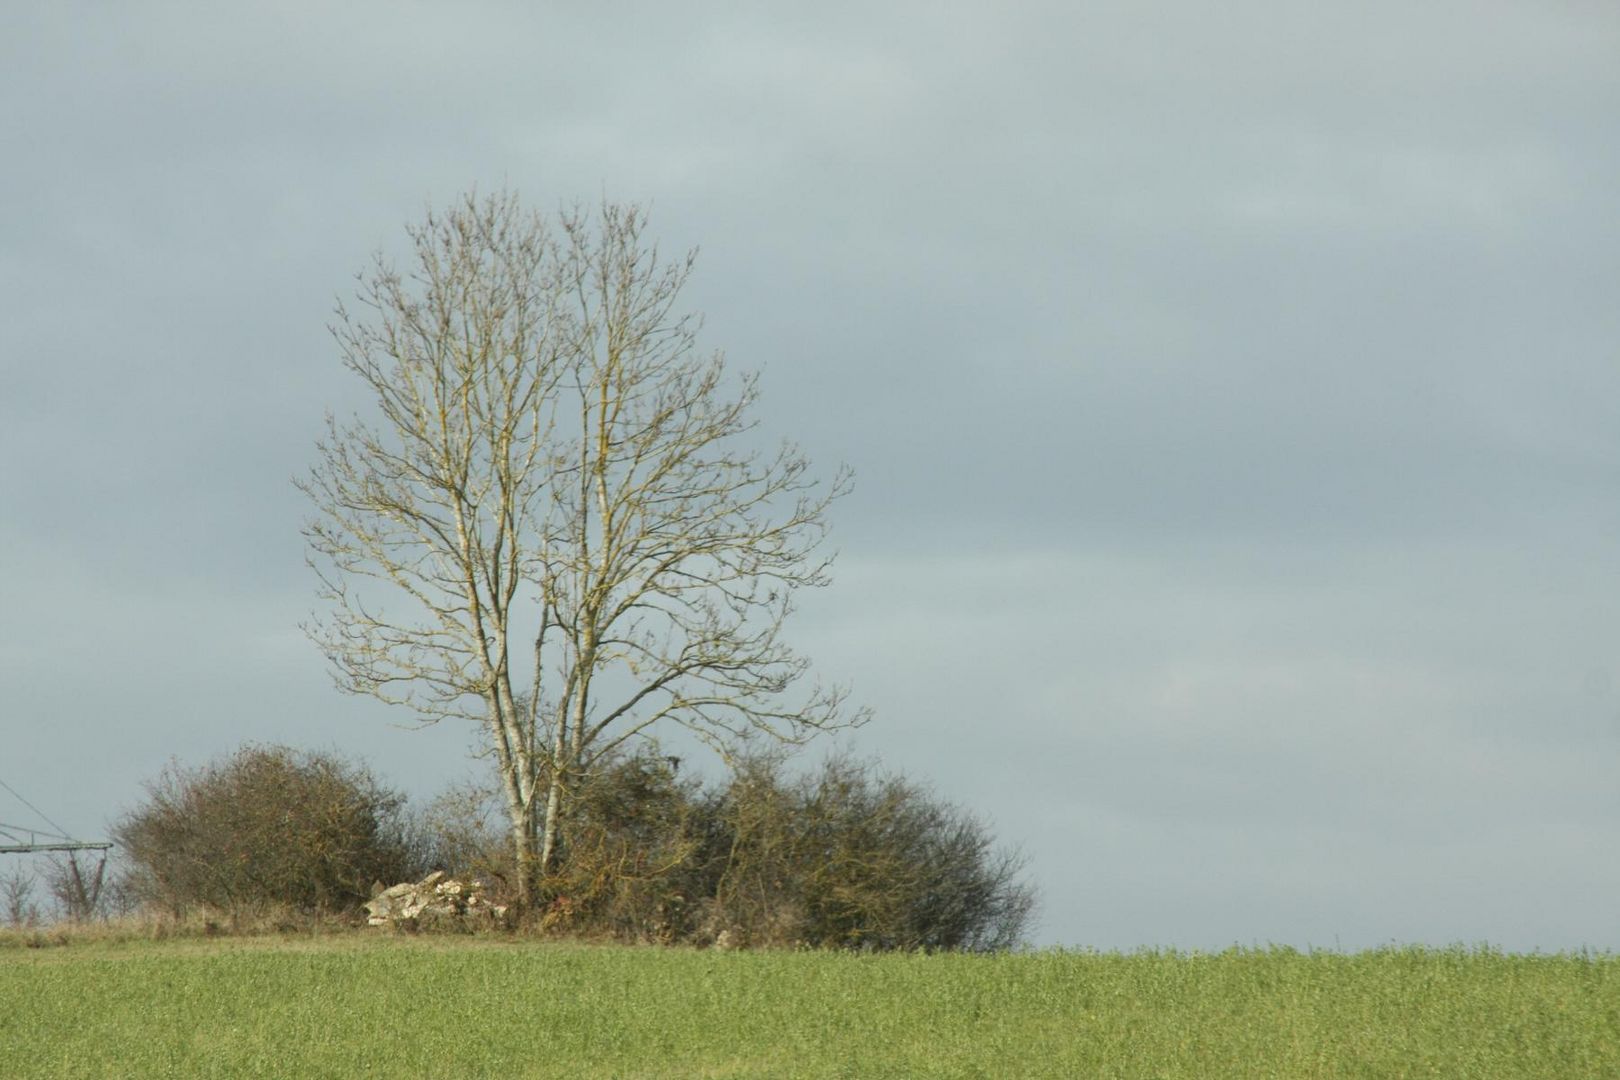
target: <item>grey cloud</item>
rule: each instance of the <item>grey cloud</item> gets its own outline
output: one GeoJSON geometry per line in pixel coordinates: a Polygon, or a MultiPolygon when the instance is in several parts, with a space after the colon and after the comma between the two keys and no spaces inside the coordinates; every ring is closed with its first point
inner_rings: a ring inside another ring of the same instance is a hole
{"type": "Polygon", "coordinates": [[[821,661],[853,676],[884,719],[860,740],[973,798],[1025,844],[1057,895],[1045,914],[1052,936],[1124,946],[1143,938],[1204,947],[1267,939],[1364,946],[1387,940],[1484,940],[1548,948],[1595,944],[1590,898],[1614,883],[1599,854],[1620,820],[1607,774],[1620,740],[1620,711],[1610,684],[1616,635],[1598,609],[1571,604],[1600,573],[1589,550],[1538,576],[1533,555],[1515,565],[1490,549],[1458,550],[1448,564],[1402,546],[1373,559],[1320,552],[1267,561],[1238,548],[1194,554],[1098,553],[1086,558],[923,558],[848,565],[814,648],[821,661]],[[1464,888],[1484,898],[1445,913],[1410,899],[1464,888]],[[1527,862],[1516,857],[1522,843],[1543,852],[1527,862]]]}

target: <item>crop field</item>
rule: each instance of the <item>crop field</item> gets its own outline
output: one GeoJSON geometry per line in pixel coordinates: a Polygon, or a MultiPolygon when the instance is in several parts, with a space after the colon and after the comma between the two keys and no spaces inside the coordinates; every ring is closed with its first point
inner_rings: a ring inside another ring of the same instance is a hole
{"type": "Polygon", "coordinates": [[[84,942],[42,948],[0,947],[0,1052],[10,1077],[348,1077],[364,1075],[474,1077],[1603,1077],[1620,1075],[1620,956],[1513,956],[1482,950],[1390,949],[1351,955],[1273,949],[1219,953],[1036,953],[989,956],[723,952],[357,934],[307,938],[84,942]]]}

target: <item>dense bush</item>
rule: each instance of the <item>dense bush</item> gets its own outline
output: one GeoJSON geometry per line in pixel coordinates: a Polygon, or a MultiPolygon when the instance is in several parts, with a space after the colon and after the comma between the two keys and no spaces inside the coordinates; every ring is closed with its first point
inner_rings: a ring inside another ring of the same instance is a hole
{"type": "Polygon", "coordinates": [[[404,797],[381,786],[368,770],[332,754],[305,752],[274,746],[249,746],[222,760],[192,770],[173,764],[148,786],[146,801],[115,824],[114,835],[129,862],[129,887],[144,903],[178,912],[200,906],[233,913],[276,906],[314,914],[351,911],[368,897],[372,880],[399,881],[421,871],[404,814],[404,797]]]}
{"type": "Polygon", "coordinates": [[[664,757],[645,754],[621,758],[600,769],[580,787],[569,807],[568,845],[543,888],[551,899],[541,921],[560,930],[621,939],[669,942],[691,940],[696,902],[712,891],[709,846],[701,843],[706,822],[701,790],[695,783],[680,781],[664,757]]]}
{"type": "MultiPolygon", "coordinates": [[[[1020,879],[1021,859],[997,847],[984,823],[910,781],[841,756],[807,772],[791,773],[780,755],[743,759],[725,781],[709,787],[678,778],[667,758],[646,754],[617,759],[576,792],[570,808],[569,844],[542,890],[548,901],[534,916],[547,930],[623,940],[869,949],[988,950],[1018,944],[1033,912],[1033,891],[1020,879]]],[[[439,853],[460,853],[446,869],[499,881],[509,876],[511,862],[488,801],[480,814],[476,792],[443,799],[429,816],[439,853]]]]}
{"type": "MultiPolygon", "coordinates": [[[[628,941],[874,950],[983,950],[1009,947],[1020,942],[1034,903],[1018,857],[997,847],[984,823],[911,781],[842,756],[799,772],[781,755],[742,758],[723,781],[708,785],[678,775],[673,760],[650,752],[609,761],[570,793],[568,840],[527,919],[546,932],[628,941]]],[[[371,883],[415,880],[434,868],[485,882],[491,900],[514,900],[513,860],[498,799],[488,790],[463,785],[439,797],[418,822],[406,815],[402,796],[381,786],[365,768],[337,757],[276,747],[249,747],[197,770],[172,766],[147,788],[147,800],[113,828],[130,870],[123,885],[146,906],[177,912],[203,908],[241,915],[273,908],[317,914],[352,913],[369,897],[371,883]]]]}
{"type": "Polygon", "coordinates": [[[1020,941],[1033,911],[1033,889],[1020,880],[1021,858],[998,848],[984,823],[911,781],[846,757],[833,757],[810,773],[788,777],[779,758],[747,761],[708,805],[719,826],[713,832],[727,847],[713,894],[716,920],[748,942],[862,949],[986,950],[1011,947],[1020,941]]]}

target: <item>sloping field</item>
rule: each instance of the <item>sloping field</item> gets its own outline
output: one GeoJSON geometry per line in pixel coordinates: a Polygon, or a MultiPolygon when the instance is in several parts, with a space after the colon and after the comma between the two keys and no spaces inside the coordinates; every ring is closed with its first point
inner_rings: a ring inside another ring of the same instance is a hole
{"type": "Polygon", "coordinates": [[[0,1043],[7,1075],[15,1077],[1000,1077],[1600,1077],[1620,1075],[1620,958],[1610,956],[1523,957],[1476,951],[1387,950],[1353,955],[1237,950],[1217,955],[1047,953],[988,957],[707,952],[353,935],[328,938],[72,944],[48,949],[0,948],[0,1043]]]}

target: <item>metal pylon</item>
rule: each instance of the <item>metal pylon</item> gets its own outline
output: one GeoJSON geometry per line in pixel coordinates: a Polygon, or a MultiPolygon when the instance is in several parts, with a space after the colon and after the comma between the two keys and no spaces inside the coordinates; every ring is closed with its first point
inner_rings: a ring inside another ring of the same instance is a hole
{"type": "Polygon", "coordinates": [[[0,823],[0,854],[13,853],[51,852],[89,850],[109,851],[113,845],[106,842],[88,842],[74,840],[66,836],[0,823]]]}
{"type": "MultiPolygon", "coordinates": [[[[28,827],[0,824],[0,853],[69,852],[84,850],[108,851],[114,846],[110,842],[88,842],[76,840],[60,832],[54,833],[28,827]]],[[[62,828],[58,825],[8,784],[0,779],[0,786],[56,830],[62,828]]]]}

